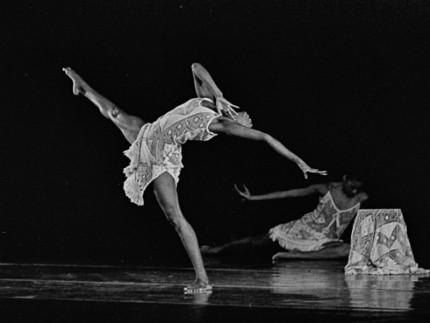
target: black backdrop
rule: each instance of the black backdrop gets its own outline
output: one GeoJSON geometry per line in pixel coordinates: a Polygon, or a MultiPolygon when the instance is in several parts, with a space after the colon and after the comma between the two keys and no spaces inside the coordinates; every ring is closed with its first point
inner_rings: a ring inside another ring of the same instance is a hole
{"type": "MultiPolygon", "coordinates": [[[[272,133],[315,168],[328,169],[332,178],[352,170],[364,175],[370,197],[368,208],[402,207],[409,230],[409,235],[417,260],[424,265],[430,261],[426,251],[429,203],[427,185],[429,156],[428,131],[430,53],[429,48],[430,4],[426,1],[134,1],[3,1],[0,20],[2,168],[1,183],[0,249],[3,261],[133,262],[144,263],[155,256],[164,259],[186,259],[175,232],[166,222],[149,188],[145,195],[146,206],[140,207],[130,204],[122,192],[123,169],[128,163],[122,152],[128,145],[119,132],[88,101],[72,96],[70,80],[60,71],[63,66],[72,66],[93,86],[125,110],[149,121],[194,96],[190,64],[199,61],[209,70],[227,98],[249,112],[256,128],[272,133]]],[[[232,190],[233,183],[246,183],[253,193],[304,186],[325,179],[314,175],[306,182],[294,164],[287,162],[262,144],[220,137],[206,143],[193,142],[184,146],[184,168],[178,188],[184,213],[196,230],[201,243],[221,243],[235,237],[264,232],[273,225],[291,220],[314,207],[316,198],[265,202],[241,203],[232,190]]]]}

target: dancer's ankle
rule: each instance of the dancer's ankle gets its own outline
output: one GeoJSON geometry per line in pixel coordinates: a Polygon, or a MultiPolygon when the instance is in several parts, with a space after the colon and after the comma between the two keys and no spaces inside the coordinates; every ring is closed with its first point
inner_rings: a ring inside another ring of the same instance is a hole
{"type": "Polygon", "coordinates": [[[212,285],[210,285],[208,278],[197,278],[193,283],[189,285],[184,288],[184,293],[187,294],[212,293],[212,285]]]}

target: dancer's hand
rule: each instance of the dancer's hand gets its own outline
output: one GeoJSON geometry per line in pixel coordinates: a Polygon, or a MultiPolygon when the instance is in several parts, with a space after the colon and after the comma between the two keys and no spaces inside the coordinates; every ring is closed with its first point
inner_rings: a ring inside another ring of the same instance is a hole
{"type": "Polygon", "coordinates": [[[327,171],[323,171],[316,169],[312,168],[305,163],[304,161],[297,162],[299,167],[302,171],[306,180],[308,177],[307,173],[313,173],[325,176],[326,174],[327,176],[327,171]]]}
{"type": "Polygon", "coordinates": [[[243,191],[239,189],[235,184],[234,187],[237,193],[247,200],[250,200],[251,198],[251,194],[247,187],[244,184],[243,187],[243,191]]]}
{"type": "Polygon", "coordinates": [[[246,112],[239,112],[236,118],[236,122],[246,127],[251,128],[253,127],[252,121],[248,113],[246,112]]]}

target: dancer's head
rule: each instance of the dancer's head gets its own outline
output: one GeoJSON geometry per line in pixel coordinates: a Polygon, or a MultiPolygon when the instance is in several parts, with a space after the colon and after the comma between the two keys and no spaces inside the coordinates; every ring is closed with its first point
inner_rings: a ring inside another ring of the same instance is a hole
{"type": "Polygon", "coordinates": [[[363,190],[363,186],[364,182],[363,181],[360,177],[353,175],[344,175],[342,179],[342,188],[344,193],[349,197],[353,197],[363,190]]]}

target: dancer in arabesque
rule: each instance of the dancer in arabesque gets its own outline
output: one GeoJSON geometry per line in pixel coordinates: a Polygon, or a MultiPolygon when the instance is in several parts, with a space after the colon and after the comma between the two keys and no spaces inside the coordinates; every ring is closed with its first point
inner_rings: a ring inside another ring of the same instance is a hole
{"type": "Polygon", "coordinates": [[[279,141],[268,134],[251,128],[252,120],[246,112],[236,112],[237,107],[227,101],[207,71],[201,64],[193,63],[192,67],[195,89],[198,97],[189,100],[164,114],[152,123],[144,121],[140,117],[129,115],[96,91],[75,72],[70,68],[62,69],[73,82],[73,94],[82,95],[91,101],[100,111],[103,116],[111,121],[117,126],[131,146],[124,154],[130,158],[130,165],[123,170],[126,176],[124,187],[125,193],[134,204],[144,205],[143,194],[148,185],[152,182],[156,198],[168,221],[173,225],[179,236],[192,263],[196,276],[195,281],[184,289],[186,293],[210,292],[212,288],[204,266],[195,232],[182,213],[177,192],[177,186],[181,169],[183,168],[181,146],[188,140],[207,141],[219,134],[223,134],[266,143],[280,155],[297,164],[307,179],[307,173],[326,175],[326,172],[309,167],[302,159],[288,149],[279,141]]]}

